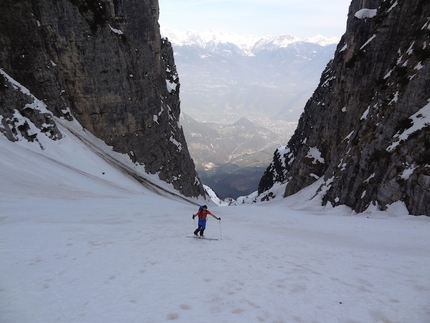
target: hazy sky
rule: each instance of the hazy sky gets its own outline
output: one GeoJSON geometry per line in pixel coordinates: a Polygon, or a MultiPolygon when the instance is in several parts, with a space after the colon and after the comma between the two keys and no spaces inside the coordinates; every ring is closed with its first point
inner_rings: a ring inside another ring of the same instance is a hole
{"type": "Polygon", "coordinates": [[[318,34],[325,36],[342,36],[345,31],[348,10],[351,0],[333,0],[329,1],[313,0],[159,0],[160,8],[160,27],[181,30],[208,30],[257,35],[261,36],[272,35],[288,34],[302,38],[314,36],[318,34]]]}

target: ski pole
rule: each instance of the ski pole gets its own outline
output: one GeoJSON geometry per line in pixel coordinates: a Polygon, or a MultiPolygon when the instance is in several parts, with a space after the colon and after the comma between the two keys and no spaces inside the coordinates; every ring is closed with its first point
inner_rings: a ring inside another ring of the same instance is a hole
{"type": "Polygon", "coordinates": [[[222,240],[222,235],[221,224],[221,220],[219,220],[220,234],[220,240],[222,240]]]}

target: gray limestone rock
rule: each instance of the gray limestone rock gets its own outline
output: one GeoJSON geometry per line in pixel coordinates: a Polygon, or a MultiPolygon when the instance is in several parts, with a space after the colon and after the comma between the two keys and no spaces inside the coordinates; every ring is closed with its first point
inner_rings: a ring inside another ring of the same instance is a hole
{"type": "Polygon", "coordinates": [[[328,189],[323,199],[323,204],[348,205],[358,212],[363,211],[372,204],[377,204],[382,209],[396,201],[404,202],[410,213],[416,215],[430,215],[428,202],[430,198],[428,177],[430,173],[430,122],[429,118],[430,80],[430,5],[429,1],[413,0],[408,2],[376,0],[372,1],[352,0],[348,15],[347,29],[338,46],[334,58],[328,64],[314,93],[307,103],[295,133],[288,143],[286,152],[276,164],[285,163],[285,167],[275,172],[275,161],[269,166],[260,182],[259,193],[263,194],[281,174],[286,184],[285,196],[291,195],[313,183],[319,178],[323,178],[328,189]],[[318,152],[323,162],[309,162],[310,151],[318,152]],[[369,16],[357,14],[362,9],[378,9],[369,16]]]}
{"type": "MultiPolygon", "coordinates": [[[[147,173],[158,173],[160,177],[186,196],[200,196],[205,194],[190,156],[179,121],[180,108],[179,83],[170,43],[161,39],[158,21],[159,11],[157,0],[128,0],[124,1],[110,0],[99,1],[91,0],[54,0],[50,1],[30,0],[3,0],[0,4],[0,66],[5,73],[28,89],[33,96],[46,104],[46,108],[58,117],[75,118],[88,130],[119,152],[128,154],[133,161],[144,165],[147,173]]],[[[0,115],[11,117],[16,106],[22,106],[17,97],[15,104],[10,91],[0,91],[0,115]]],[[[6,135],[11,139],[10,129],[6,135]]],[[[59,134],[55,139],[61,139],[59,134]]]]}

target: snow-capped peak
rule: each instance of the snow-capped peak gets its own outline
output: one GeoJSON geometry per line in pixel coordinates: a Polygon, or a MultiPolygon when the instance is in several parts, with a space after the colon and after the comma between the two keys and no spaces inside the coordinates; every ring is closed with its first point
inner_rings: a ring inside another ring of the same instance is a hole
{"type": "Polygon", "coordinates": [[[314,43],[323,46],[331,45],[332,44],[336,44],[339,42],[339,38],[337,37],[331,36],[333,37],[326,37],[319,34],[317,36],[305,38],[303,41],[311,43],[314,43]]]}
{"type": "Polygon", "coordinates": [[[320,35],[303,39],[288,34],[273,36],[262,36],[228,33],[213,31],[195,31],[191,30],[185,31],[181,31],[169,29],[162,29],[161,32],[163,37],[167,37],[174,46],[197,46],[205,49],[209,47],[215,47],[219,44],[232,44],[238,47],[244,55],[252,55],[253,51],[264,49],[284,48],[294,43],[301,42],[306,42],[313,43],[324,46],[338,43],[339,39],[336,37],[327,37],[320,35]]]}
{"type": "Polygon", "coordinates": [[[180,31],[168,29],[162,29],[162,36],[167,37],[172,44],[178,46],[197,46],[203,48],[212,47],[218,44],[235,44],[243,53],[249,53],[256,42],[262,38],[258,36],[229,33],[225,33],[213,31],[196,31],[192,30],[184,31],[180,31]]]}
{"type": "Polygon", "coordinates": [[[278,36],[268,36],[261,38],[257,41],[253,47],[254,50],[258,50],[264,48],[266,49],[285,48],[292,44],[296,42],[300,42],[302,40],[299,38],[295,37],[291,35],[280,35],[278,36]]]}

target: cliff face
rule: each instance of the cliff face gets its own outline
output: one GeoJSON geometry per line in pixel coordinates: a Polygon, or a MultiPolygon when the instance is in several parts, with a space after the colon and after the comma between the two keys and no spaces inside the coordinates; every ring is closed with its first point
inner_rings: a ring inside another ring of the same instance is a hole
{"type": "Polygon", "coordinates": [[[187,197],[203,195],[204,191],[195,171],[194,164],[190,157],[179,120],[180,109],[179,92],[179,83],[170,43],[161,39],[158,22],[159,9],[157,0],[53,0],[49,1],[35,0],[2,0],[0,4],[0,68],[4,77],[0,77],[0,109],[1,121],[0,130],[11,140],[17,140],[17,133],[31,139],[32,135],[13,115],[17,113],[35,123],[46,127],[38,127],[55,140],[61,138],[49,111],[56,116],[70,119],[74,117],[88,130],[118,151],[129,154],[133,161],[144,164],[147,172],[159,174],[159,178],[171,184],[187,197]],[[25,94],[11,84],[15,81],[25,87],[31,94],[25,94]],[[41,109],[34,102],[45,107],[48,111],[41,109]]]}
{"type": "Polygon", "coordinates": [[[259,184],[259,193],[263,194],[276,182],[287,182],[285,196],[291,195],[318,180],[324,179],[320,189],[325,192],[323,202],[335,205],[348,205],[358,212],[363,211],[372,204],[377,205],[382,209],[398,200],[404,202],[410,213],[415,215],[430,214],[430,19],[430,2],[423,0],[400,1],[390,0],[353,0],[348,13],[347,29],[338,46],[334,58],[323,73],[319,85],[307,103],[294,135],[286,147],[276,150],[273,162],[267,169],[259,184]]]}

